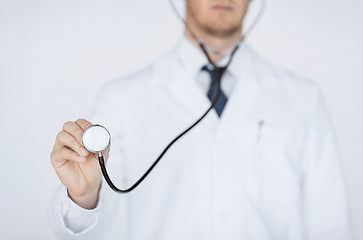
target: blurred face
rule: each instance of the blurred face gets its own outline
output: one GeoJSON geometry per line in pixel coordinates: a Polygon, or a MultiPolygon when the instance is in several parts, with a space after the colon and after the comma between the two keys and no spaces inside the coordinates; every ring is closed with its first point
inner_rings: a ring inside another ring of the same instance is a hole
{"type": "Polygon", "coordinates": [[[204,32],[210,35],[218,37],[228,37],[237,32],[241,31],[242,26],[242,22],[245,16],[250,0],[186,0],[186,20],[188,25],[193,26],[194,31],[199,30],[204,32]]]}

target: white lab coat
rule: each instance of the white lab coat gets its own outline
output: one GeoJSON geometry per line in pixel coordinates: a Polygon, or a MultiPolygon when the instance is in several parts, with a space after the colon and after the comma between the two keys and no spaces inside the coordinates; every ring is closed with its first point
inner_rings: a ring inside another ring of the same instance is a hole
{"type": "MultiPolygon", "coordinates": [[[[293,74],[262,59],[248,45],[243,44],[236,54],[224,78],[235,78],[235,83],[229,92],[229,98],[221,118],[213,111],[196,127],[173,146],[141,185],[129,194],[117,195],[103,182],[97,208],[93,210],[82,209],[67,198],[66,190],[62,185],[56,192],[50,211],[50,220],[57,235],[64,239],[126,239],[134,240],[225,239],[265,240],[270,239],[348,240],[352,238],[343,176],[333,130],[321,93],[315,83],[293,74]]],[[[170,140],[191,124],[211,105],[204,91],[196,80],[201,67],[208,62],[201,52],[184,37],[175,50],[139,72],[109,83],[101,90],[91,121],[107,126],[112,136],[111,154],[107,167],[110,175],[116,185],[121,188],[128,188],[146,171],[170,140]]],[[[228,86],[222,86],[227,91],[228,86]]]]}

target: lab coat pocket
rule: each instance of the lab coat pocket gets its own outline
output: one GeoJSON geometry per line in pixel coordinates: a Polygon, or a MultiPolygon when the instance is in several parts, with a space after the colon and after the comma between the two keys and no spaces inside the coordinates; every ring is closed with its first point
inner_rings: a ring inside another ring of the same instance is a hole
{"type": "Polygon", "coordinates": [[[250,146],[248,156],[245,162],[245,183],[247,194],[253,198],[266,202],[274,203],[278,202],[283,203],[291,200],[297,195],[298,187],[298,171],[296,163],[297,149],[296,138],[297,136],[294,128],[280,121],[279,124],[270,124],[262,120],[250,127],[250,132],[249,136],[251,145],[250,146]]]}

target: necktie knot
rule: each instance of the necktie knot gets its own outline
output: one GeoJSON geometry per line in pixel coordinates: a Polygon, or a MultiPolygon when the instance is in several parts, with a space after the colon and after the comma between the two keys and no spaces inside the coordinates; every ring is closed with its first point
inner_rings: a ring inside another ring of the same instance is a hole
{"type": "Polygon", "coordinates": [[[214,78],[215,79],[217,80],[217,76],[220,74],[221,76],[225,70],[225,67],[218,67],[210,69],[208,69],[210,68],[206,65],[202,67],[202,70],[204,70],[208,72],[211,76],[212,78],[212,82],[214,78]]]}

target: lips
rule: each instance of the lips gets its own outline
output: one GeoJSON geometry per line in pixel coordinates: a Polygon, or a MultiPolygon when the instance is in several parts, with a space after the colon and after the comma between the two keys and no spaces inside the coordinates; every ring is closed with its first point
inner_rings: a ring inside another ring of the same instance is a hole
{"type": "Polygon", "coordinates": [[[213,9],[221,13],[227,13],[232,11],[232,8],[228,6],[218,5],[214,5],[216,6],[212,6],[212,10],[213,9]]]}

